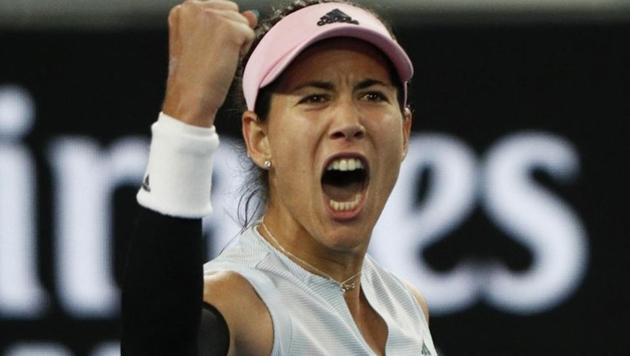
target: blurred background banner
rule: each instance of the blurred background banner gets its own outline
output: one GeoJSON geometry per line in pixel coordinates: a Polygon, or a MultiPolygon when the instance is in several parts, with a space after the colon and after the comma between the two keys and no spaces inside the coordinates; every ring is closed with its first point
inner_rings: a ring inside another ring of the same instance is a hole
{"type": "MultiPolygon", "coordinates": [[[[628,275],[629,269],[628,215],[630,171],[630,0],[591,0],[401,0],[385,2],[365,1],[385,13],[417,67],[409,96],[415,112],[414,135],[397,185],[374,232],[371,254],[386,266],[424,291],[432,310],[431,326],[435,342],[443,355],[625,355],[630,346],[624,327],[630,317],[628,275]]],[[[136,207],[135,198],[147,160],[149,125],[158,117],[166,76],[167,40],[166,15],[174,1],[1,0],[0,9],[0,356],[61,355],[118,356],[119,288],[136,207]]],[[[217,122],[223,143],[216,158],[213,194],[215,214],[204,222],[208,258],[214,257],[239,230],[235,208],[242,179],[238,111],[228,104],[217,122]]],[[[242,1],[241,8],[256,7],[267,13],[273,1],[242,1]]]]}

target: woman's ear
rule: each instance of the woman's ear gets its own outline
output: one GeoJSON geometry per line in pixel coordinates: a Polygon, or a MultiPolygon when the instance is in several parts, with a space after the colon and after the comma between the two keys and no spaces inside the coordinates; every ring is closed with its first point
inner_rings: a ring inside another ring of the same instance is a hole
{"type": "Polygon", "coordinates": [[[260,121],[256,113],[251,111],[245,111],[242,116],[242,133],[246,145],[247,155],[253,160],[255,164],[264,169],[264,162],[271,159],[271,152],[268,139],[266,127],[262,121],[260,121]]]}
{"type": "Polygon", "coordinates": [[[402,127],[403,133],[403,154],[401,160],[404,160],[407,154],[408,150],[409,142],[411,131],[413,116],[411,109],[409,107],[405,107],[403,113],[403,123],[402,127]]]}

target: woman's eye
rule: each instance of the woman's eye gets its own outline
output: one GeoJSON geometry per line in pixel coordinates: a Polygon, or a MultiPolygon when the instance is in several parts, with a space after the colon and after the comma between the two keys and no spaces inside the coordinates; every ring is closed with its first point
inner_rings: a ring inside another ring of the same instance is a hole
{"type": "Polygon", "coordinates": [[[373,102],[379,102],[383,101],[387,102],[388,101],[387,96],[380,92],[374,91],[372,92],[368,92],[363,95],[363,99],[373,102]]]}
{"type": "Polygon", "coordinates": [[[309,95],[303,98],[298,102],[301,103],[306,103],[315,104],[322,103],[328,100],[328,95],[322,94],[312,94],[314,95],[309,95]]]}

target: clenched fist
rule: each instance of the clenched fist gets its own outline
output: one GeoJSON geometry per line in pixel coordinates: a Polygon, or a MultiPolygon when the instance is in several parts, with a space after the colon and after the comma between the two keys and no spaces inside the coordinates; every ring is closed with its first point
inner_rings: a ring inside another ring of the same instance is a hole
{"type": "Polygon", "coordinates": [[[168,21],[169,25],[169,67],[165,101],[162,109],[166,114],[192,125],[207,127],[213,126],[216,113],[225,100],[236,71],[240,55],[248,50],[255,36],[253,29],[257,22],[256,15],[250,11],[240,12],[237,3],[224,0],[212,0],[206,1],[188,0],[170,10],[168,21]]]}

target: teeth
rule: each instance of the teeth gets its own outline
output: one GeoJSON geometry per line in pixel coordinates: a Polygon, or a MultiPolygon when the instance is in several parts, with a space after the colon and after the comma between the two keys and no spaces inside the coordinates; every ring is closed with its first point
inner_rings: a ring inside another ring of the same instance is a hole
{"type": "Polygon", "coordinates": [[[332,162],[327,166],[327,170],[351,171],[364,168],[362,163],[359,159],[353,158],[346,159],[337,159],[332,162]]]}
{"type": "Polygon", "coordinates": [[[357,193],[354,197],[352,201],[346,202],[340,202],[333,200],[329,200],[329,204],[332,209],[336,211],[349,211],[355,209],[358,205],[361,199],[361,193],[357,193]]]}

